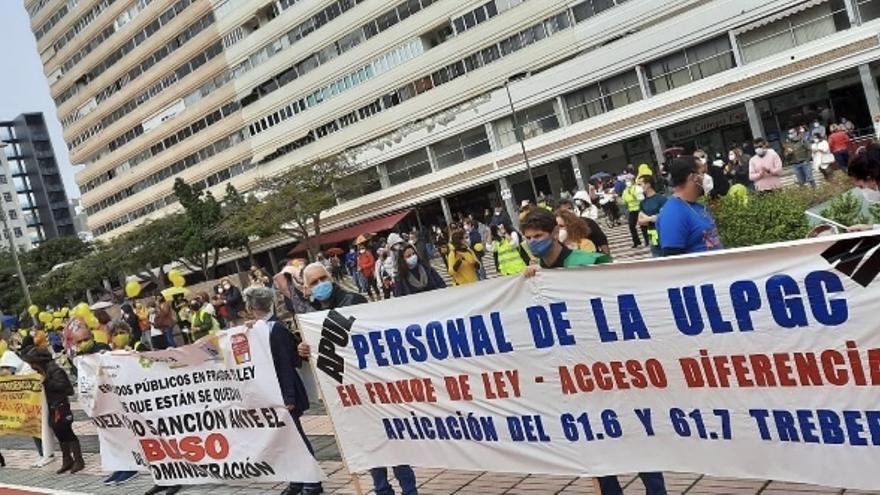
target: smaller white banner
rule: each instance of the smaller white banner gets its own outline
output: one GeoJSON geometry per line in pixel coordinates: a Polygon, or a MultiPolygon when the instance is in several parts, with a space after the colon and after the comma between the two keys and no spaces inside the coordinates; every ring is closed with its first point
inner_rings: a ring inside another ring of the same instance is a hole
{"type": "Polygon", "coordinates": [[[250,329],[239,327],[179,348],[147,353],[114,352],[80,358],[77,362],[82,375],[79,385],[84,408],[96,424],[101,445],[102,467],[108,471],[147,468],[159,485],[245,482],[321,481],[323,475],[315,459],[308,451],[291,415],[284,406],[269,346],[270,327],[264,322],[259,322],[250,329]]]}

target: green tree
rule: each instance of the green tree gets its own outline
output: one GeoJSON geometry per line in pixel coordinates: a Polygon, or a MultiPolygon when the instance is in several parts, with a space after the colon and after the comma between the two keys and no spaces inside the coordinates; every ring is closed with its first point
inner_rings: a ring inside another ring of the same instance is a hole
{"type": "Polygon", "coordinates": [[[201,185],[190,186],[180,178],[176,178],[174,185],[174,192],[184,209],[182,217],[183,230],[181,238],[183,242],[181,254],[177,259],[191,271],[200,271],[209,279],[214,278],[214,273],[218,262],[220,250],[230,245],[230,240],[226,233],[215,228],[220,224],[222,217],[222,206],[209,191],[205,191],[201,185]]]}
{"type": "Polygon", "coordinates": [[[321,214],[337,204],[337,197],[344,197],[355,185],[352,178],[355,167],[349,162],[338,156],[331,156],[312,161],[292,168],[282,174],[261,181],[259,188],[269,193],[257,210],[259,214],[258,221],[262,222],[269,228],[274,228],[287,233],[305,243],[310,257],[314,257],[321,247],[312,241],[321,234],[321,214]]]}
{"type": "Polygon", "coordinates": [[[184,256],[185,234],[187,219],[182,213],[172,213],[161,218],[143,223],[131,231],[110,241],[102,255],[105,264],[117,271],[117,275],[135,275],[142,279],[151,281],[161,289],[165,288],[167,283],[164,266],[180,260],[184,256]]]}
{"type": "Polygon", "coordinates": [[[229,248],[244,249],[248,256],[251,264],[255,264],[251,247],[251,243],[257,239],[269,237],[280,232],[279,226],[276,222],[271,223],[263,221],[264,213],[264,204],[253,194],[246,195],[239,192],[232,184],[228,183],[222,205],[222,218],[211,234],[226,239],[229,248]]]}

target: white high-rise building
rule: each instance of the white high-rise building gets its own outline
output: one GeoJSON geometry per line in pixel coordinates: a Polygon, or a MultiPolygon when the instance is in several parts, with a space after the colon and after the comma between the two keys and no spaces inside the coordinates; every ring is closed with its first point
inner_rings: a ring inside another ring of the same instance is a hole
{"type": "MultiPolygon", "coordinates": [[[[325,232],[416,207],[422,221],[432,222],[458,212],[477,212],[503,201],[510,210],[532,194],[505,86],[509,87],[538,191],[550,194],[580,188],[596,172],[617,172],[629,164],[661,164],[664,149],[673,146],[723,153],[763,135],[777,146],[790,126],[850,120],[858,133],[873,134],[873,115],[879,114],[876,61],[880,58],[880,0],[27,0],[26,4],[74,163],[87,165],[77,177],[91,230],[98,238],[112,237],[178,207],[171,190],[176,177],[221,191],[228,181],[247,191],[257,179],[322,156],[344,152],[360,165],[361,195],[344,199],[326,215],[325,232]]],[[[284,241],[265,241],[262,250],[284,241]]]]}

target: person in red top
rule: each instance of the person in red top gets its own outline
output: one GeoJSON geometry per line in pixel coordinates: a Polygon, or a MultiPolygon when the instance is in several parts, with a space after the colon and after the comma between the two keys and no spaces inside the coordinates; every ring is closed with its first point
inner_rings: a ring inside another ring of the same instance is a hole
{"type": "Polygon", "coordinates": [[[849,153],[848,148],[851,142],[845,128],[841,125],[831,124],[831,133],[828,139],[829,148],[834,157],[839,169],[846,173],[848,169],[849,153]]]}
{"type": "Polygon", "coordinates": [[[368,250],[364,244],[358,245],[357,267],[364,279],[367,293],[371,300],[378,300],[379,295],[379,291],[375,275],[375,258],[372,253],[368,250]]]}

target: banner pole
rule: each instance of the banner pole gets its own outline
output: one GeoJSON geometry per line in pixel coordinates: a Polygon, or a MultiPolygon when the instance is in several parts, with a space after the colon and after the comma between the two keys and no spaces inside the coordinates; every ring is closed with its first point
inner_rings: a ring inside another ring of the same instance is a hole
{"type": "MultiPolygon", "coordinates": [[[[340,453],[342,465],[349,472],[351,480],[357,495],[365,495],[366,493],[361,486],[359,476],[349,469],[344,451],[338,439],[338,433],[333,420],[326,405],[327,402],[324,396],[323,391],[317,379],[318,375],[318,371],[315,364],[315,360],[309,358],[308,362],[312,372],[313,376],[316,381],[316,388],[327,413],[334,435],[334,440],[340,453]]],[[[301,343],[305,341],[300,331],[300,337],[301,343]]]]}

